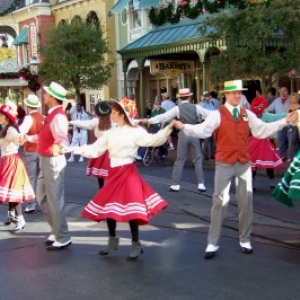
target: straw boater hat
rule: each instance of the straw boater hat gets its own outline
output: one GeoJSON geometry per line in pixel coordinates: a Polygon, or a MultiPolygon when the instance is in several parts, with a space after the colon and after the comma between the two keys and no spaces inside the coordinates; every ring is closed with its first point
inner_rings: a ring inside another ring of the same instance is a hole
{"type": "Polygon", "coordinates": [[[109,115],[111,112],[111,108],[108,102],[109,101],[99,101],[95,106],[94,110],[96,115],[99,117],[109,115]]]}
{"type": "Polygon", "coordinates": [[[66,100],[66,98],[67,90],[57,83],[52,81],[49,87],[45,86],[44,85],[44,90],[49,94],[53,96],[55,98],[62,101],[66,100]]]}
{"type": "Polygon", "coordinates": [[[182,98],[191,96],[192,95],[194,94],[192,93],[191,93],[189,88],[182,88],[184,89],[179,89],[179,91],[177,95],[178,98],[182,98]]]}
{"type": "Polygon", "coordinates": [[[113,104],[117,104],[122,110],[124,112],[125,116],[130,123],[132,125],[136,125],[132,118],[129,116],[128,109],[126,109],[126,102],[125,105],[121,103],[121,102],[114,99],[111,99],[111,101],[113,104]]]}
{"type": "Polygon", "coordinates": [[[224,84],[224,90],[220,92],[222,92],[223,93],[235,91],[239,91],[248,90],[247,88],[243,88],[242,80],[233,80],[231,81],[225,81],[224,84]]]}
{"type": "Polygon", "coordinates": [[[0,106],[0,112],[7,116],[11,122],[16,123],[17,119],[16,116],[17,118],[17,111],[16,111],[10,106],[6,104],[4,104],[0,106]]]}
{"type": "Polygon", "coordinates": [[[35,95],[31,94],[25,99],[24,100],[24,104],[29,107],[36,108],[37,108],[41,106],[41,104],[38,97],[35,95]]]}

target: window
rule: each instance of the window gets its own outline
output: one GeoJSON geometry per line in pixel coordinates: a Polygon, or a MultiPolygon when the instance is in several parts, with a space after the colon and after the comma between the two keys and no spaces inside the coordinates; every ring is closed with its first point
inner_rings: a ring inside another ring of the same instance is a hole
{"type": "Polygon", "coordinates": [[[121,21],[123,26],[127,25],[127,11],[125,8],[122,10],[121,17],[121,21]]]}
{"type": "Polygon", "coordinates": [[[142,11],[140,8],[139,10],[140,0],[132,0],[131,4],[132,10],[132,22],[131,27],[134,28],[140,28],[142,25],[142,11]]]}

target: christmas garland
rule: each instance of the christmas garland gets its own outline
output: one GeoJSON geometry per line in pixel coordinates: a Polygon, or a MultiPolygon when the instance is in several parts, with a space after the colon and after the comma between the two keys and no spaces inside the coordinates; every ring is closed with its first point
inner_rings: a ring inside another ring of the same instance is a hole
{"type": "MultiPolygon", "coordinates": [[[[167,23],[175,24],[179,22],[181,18],[187,18],[194,19],[205,12],[212,13],[216,13],[230,6],[236,7],[238,9],[245,9],[248,5],[253,5],[253,1],[247,0],[198,0],[193,7],[191,4],[191,0],[180,0],[177,7],[175,8],[172,3],[166,3],[160,8],[151,7],[150,11],[148,16],[151,24],[155,26],[159,26],[163,25],[167,23]]],[[[262,2],[269,2],[266,0],[258,0],[255,4],[262,2]]]]}
{"type": "Polygon", "coordinates": [[[40,79],[37,74],[32,74],[29,69],[24,67],[25,68],[20,69],[17,74],[19,76],[17,77],[27,81],[28,83],[28,88],[33,91],[35,92],[39,90],[41,87],[41,83],[40,79]]]}

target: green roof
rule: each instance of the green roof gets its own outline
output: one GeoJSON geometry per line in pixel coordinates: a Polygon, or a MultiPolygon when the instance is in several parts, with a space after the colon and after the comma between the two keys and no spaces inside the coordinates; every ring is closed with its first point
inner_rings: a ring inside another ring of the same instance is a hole
{"type": "Polygon", "coordinates": [[[147,47],[156,47],[162,45],[170,45],[170,44],[186,42],[188,40],[196,39],[202,37],[199,29],[200,25],[203,21],[206,16],[202,16],[194,20],[188,19],[182,20],[181,22],[175,25],[171,24],[155,28],[145,35],[133,42],[129,44],[119,51],[118,52],[122,53],[130,50],[139,49],[147,47]]]}

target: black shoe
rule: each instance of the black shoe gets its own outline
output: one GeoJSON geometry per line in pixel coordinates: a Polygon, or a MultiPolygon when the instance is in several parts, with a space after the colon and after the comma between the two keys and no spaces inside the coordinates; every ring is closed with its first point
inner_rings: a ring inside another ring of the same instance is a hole
{"type": "Polygon", "coordinates": [[[245,254],[251,254],[253,251],[253,249],[251,248],[241,247],[241,251],[245,254]]]}
{"type": "Polygon", "coordinates": [[[51,245],[46,247],[47,250],[52,251],[62,250],[70,246],[72,243],[70,240],[69,242],[61,246],[55,246],[54,243],[51,245]]]}
{"type": "Polygon", "coordinates": [[[214,251],[212,252],[205,252],[204,258],[206,259],[210,259],[213,258],[216,252],[214,251]]]}

